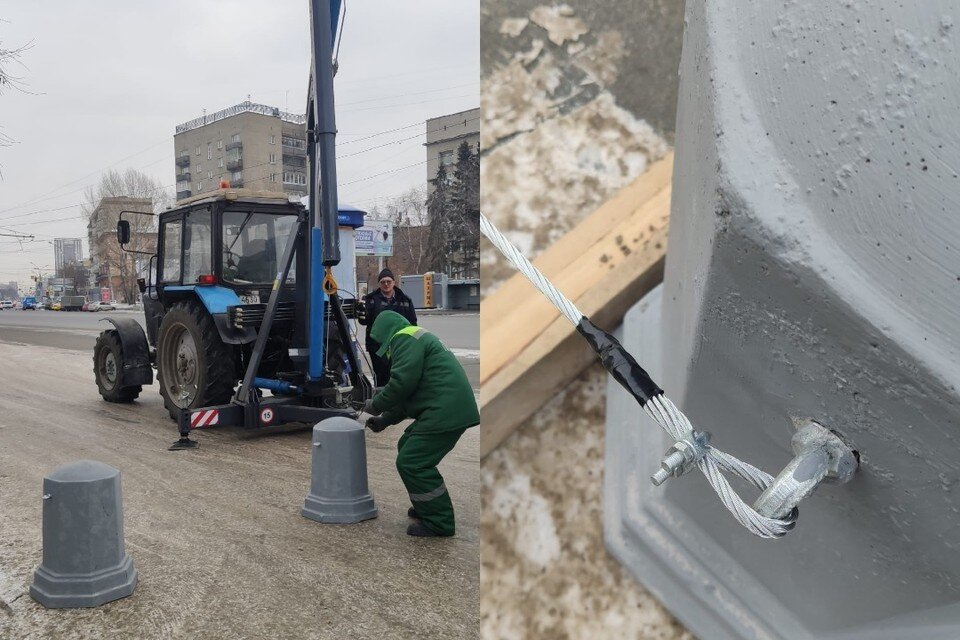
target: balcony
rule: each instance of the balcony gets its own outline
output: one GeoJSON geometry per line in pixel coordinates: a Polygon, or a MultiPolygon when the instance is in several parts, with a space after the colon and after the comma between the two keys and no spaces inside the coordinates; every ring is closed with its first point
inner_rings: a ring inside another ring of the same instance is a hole
{"type": "Polygon", "coordinates": [[[191,196],[192,195],[192,191],[188,190],[183,190],[185,191],[178,191],[176,194],[176,199],[178,200],[182,200],[191,196]]]}
{"type": "Polygon", "coordinates": [[[227,143],[225,147],[226,151],[230,151],[234,149],[242,149],[242,142],[240,141],[236,141],[238,142],[233,142],[227,143]]]}
{"type": "Polygon", "coordinates": [[[282,160],[283,164],[288,166],[302,168],[306,166],[306,160],[305,156],[291,155],[287,153],[282,153],[282,160]]]}
{"type": "Polygon", "coordinates": [[[244,182],[243,179],[238,179],[234,180],[231,180],[230,183],[231,188],[239,188],[243,187],[244,182]]]}
{"type": "Polygon", "coordinates": [[[175,161],[177,167],[186,167],[190,166],[190,155],[185,155],[183,156],[178,156],[175,161]]]}
{"type": "Polygon", "coordinates": [[[191,172],[185,172],[176,175],[177,182],[191,182],[191,172]]]}
{"type": "Polygon", "coordinates": [[[228,171],[237,171],[242,169],[243,163],[242,157],[238,158],[232,159],[227,159],[225,162],[225,166],[228,171]]]}

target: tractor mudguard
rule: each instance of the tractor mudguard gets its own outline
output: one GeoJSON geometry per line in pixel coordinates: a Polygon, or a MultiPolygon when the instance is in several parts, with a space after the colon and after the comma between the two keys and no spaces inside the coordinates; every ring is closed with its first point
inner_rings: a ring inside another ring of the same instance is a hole
{"type": "Polygon", "coordinates": [[[110,322],[117,330],[123,352],[123,362],[120,372],[120,385],[124,387],[139,385],[149,385],[153,383],[153,375],[146,335],[140,324],[132,318],[117,318],[110,317],[99,320],[110,322]]]}
{"type": "Polygon", "coordinates": [[[213,319],[222,341],[227,344],[245,344],[253,342],[256,338],[256,331],[251,328],[238,329],[229,323],[227,311],[228,307],[242,304],[235,291],[226,287],[218,286],[177,285],[165,287],[165,291],[177,295],[195,295],[213,319]]]}

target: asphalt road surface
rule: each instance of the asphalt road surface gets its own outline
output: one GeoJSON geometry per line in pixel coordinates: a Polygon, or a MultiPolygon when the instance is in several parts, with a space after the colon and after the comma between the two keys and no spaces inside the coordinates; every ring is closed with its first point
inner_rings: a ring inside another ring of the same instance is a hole
{"type": "MultiPolygon", "coordinates": [[[[143,325],[144,319],[142,311],[97,312],[70,312],[5,310],[0,312],[0,342],[46,346],[82,351],[91,354],[98,334],[109,324],[100,321],[111,315],[136,318],[143,325]]],[[[479,389],[479,313],[420,313],[418,319],[420,325],[436,335],[456,353],[475,389],[479,389]]],[[[362,346],[363,335],[359,339],[362,346]]]]}
{"type": "Polygon", "coordinates": [[[305,428],[248,432],[237,428],[216,428],[193,435],[203,445],[194,451],[166,451],[176,437],[176,426],[167,416],[155,386],[130,405],[108,404],[96,394],[90,350],[49,346],[76,337],[89,342],[96,331],[94,314],[6,312],[0,313],[0,537],[0,638],[87,638],[112,637],[163,638],[477,638],[479,629],[479,522],[480,508],[479,429],[470,429],[440,466],[457,511],[457,536],[446,539],[419,539],[406,536],[408,497],[394,467],[396,444],[404,425],[366,436],[369,484],[380,510],[378,518],[354,525],[322,525],[299,516],[310,482],[311,432],[305,428]],[[94,609],[46,610],[27,595],[33,572],[41,561],[41,479],[58,466],[80,459],[96,459],[122,470],[125,545],[139,571],[139,584],[132,596],[94,609]]]}

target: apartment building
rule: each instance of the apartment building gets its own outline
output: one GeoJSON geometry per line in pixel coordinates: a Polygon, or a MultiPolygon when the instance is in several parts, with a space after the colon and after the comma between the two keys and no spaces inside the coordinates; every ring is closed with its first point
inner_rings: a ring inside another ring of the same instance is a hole
{"type": "Polygon", "coordinates": [[[80,238],[55,238],[54,242],[55,264],[55,269],[58,274],[62,272],[64,267],[73,264],[77,264],[83,261],[82,243],[80,238]]]}
{"type": "Polygon", "coordinates": [[[448,174],[452,174],[457,158],[457,149],[465,140],[475,152],[479,152],[480,136],[480,108],[467,110],[426,120],[426,133],[427,171],[428,192],[432,193],[435,187],[435,179],[440,165],[447,167],[448,174]]]}
{"type": "Polygon", "coordinates": [[[231,187],[244,187],[257,190],[280,191],[299,196],[307,195],[309,170],[306,154],[306,116],[288,113],[267,105],[253,103],[249,100],[212,114],[207,114],[176,126],[174,139],[175,151],[176,197],[180,200],[219,188],[221,181],[228,181],[231,187]]]}
{"type": "Polygon", "coordinates": [[[123,218],[131,223],[131,241],[125,248],[136,253],[123,251],[117,241],[116,229],[121,211],[153,214],[153,202],[150,198],[109,197],[101,199],[90,217],[87,228],[91,262],[91,285],[100,288],[109,288],[112,292],[112,298],[126,302],[136,302],[136,279],[147,275],[150,254],[155,253],[157,247],[156,222],[154,215],[138,215],[134,213],[126,213],[123,218]]]}

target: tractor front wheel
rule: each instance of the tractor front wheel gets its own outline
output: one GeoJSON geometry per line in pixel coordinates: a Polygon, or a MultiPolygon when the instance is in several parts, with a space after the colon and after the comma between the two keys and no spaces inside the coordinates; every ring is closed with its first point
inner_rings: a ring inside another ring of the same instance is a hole
{"type": "Polygon", "coordinates": [[[94,373],[100,395],[108,402],[121,403],[129,403],[136,399],[142,390],[142,385],[121,387],[121,376],[124,362],[122,347],[118,332],[114,329],[101,332],[97,339],[94,351],[94,373]]]}
{"type": "Polygon", "coordinates": [[[235,352],[231,346],[223,343],[212,318],[200,305],[194,302],[181,302],[173,305],[164,316],[160,326],[156,353],[157,375],[165,405],[173,419],[177,419],[181,410],[223,404],[230,401],[236,382],[235,352]]]}

